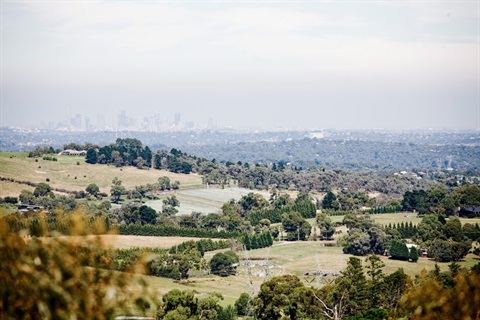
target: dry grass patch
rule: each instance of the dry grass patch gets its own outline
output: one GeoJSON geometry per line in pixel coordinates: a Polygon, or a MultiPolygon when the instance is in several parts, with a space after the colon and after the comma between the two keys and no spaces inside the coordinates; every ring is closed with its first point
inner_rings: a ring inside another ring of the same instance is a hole
{"type": "MultiPolygon", "coordinates": [[[[202,188],[183,190],[181,189],[174,192],[175,195],[180,202],[179,211],[177,215],[181,215],[190,214],[194,211],[206,214],[219,212],[224,203],[225,203],[232,199],[238,200],[243,196],[251,192],[260,193],[267,199],[269,198],[269,194],[264,191],[254,191],[249,189],[233,187],[221,188],[214,187],[206,188],[202,188]]],[[[160,200],[147,201],[145,204],[161,212],[163,204],[162,200],[173,193],[169,192],[159,196],[160,200]]]]}
{"type": "MultiPolygon", "coordinates": [[[[412,212],[398,212],[400,213],[376,214],[369,215],[375,222],[381,225],[395,224],[403,222],[408,223],[412,222],[413,225],[420,223],[423,217],[418,217],[416,213],[412,212]]],[[[469,223],[473,224],[480,223],[480,218],[460,218],[461,224],[469,223]]],[[[332,222],[342,222],[344,217],[343,215],[341,216],[330,216],[332,222]]]]}
{"type": "Polygon", "coordinates": [[[412,212],[398,212],[400,213],[380,214],[373,214],[369,216],[376,222],[382,225],[387,225],[390,223],[394,224],[404,222],[404,223],[408,223],[412,222],[413,225],[416,225],[421,222],[422,218],[417,217],[417,214],[412,212]]]}
{"type": "MultiPolygon", "coordinates": [[[[141,248],[156,248],[169,249],[174,246],[190,240],[198,241],[202,238],[184,237],[163,237],[145,236],[123,235],[89,235],[85,236],[60,236],[57,238],[63,240],[81,245],[89,241],[98,240],[108,248],[119,249],[127,249],[136,247],[141,248]]],[[[45,241],[51,238],[40,238],[45,241]]],[[[221,239],[211,239],[217,241],[221,239]]]]}
{"type": "MultiPolygon", "coordinates": [[[[277,242],[270,248],[266,248],[249,251],[249,256],[257,259],[269,257],[269,261],[274,264],[281,265],[285,268],[285,273],[301,276],[306,272],[317,270],[318,266],[323,270],[333,270],[340,271],[345,268],[348,260],[352,255],[344,254],[341,247],[334,247],[324,246],[323,242],[307,241],[301,241],[299,242],[277,242]]],[[[394,272],[399,268],[403,268],[406,273],[412,276],[424,269],[431,270],[435,267],[435,261],[425,258],[420,258],[417,263],[388,259],[388,257],[380,256],[381,260],[385,263],[384,272],[386,274],[394,272]]],[[[468,255],[465,260],[460,262],[460,265],[470,267],[477,262],[472,255],[468,255]]],[[[442,270],[448,270],[448,263],[437,263],[442,270]]],[[[363,261],[367,257],[358,257],[363,261]]]]}
{"type": "Polygon", "coordinates": [[[0,181],[0,197],[5,197],[9,196],[18,197],[23,189],[31,192],[33,192],[35,188],[27,185],[15,183],[7,181],[0,181]]]}
{"type": "MultiPolygon", "coordinates": [[[[47,177],[50,181],[48,183],[55,188],[77,191],[84,190],[89,184],[93,183],[97,184],[102,192],[110,193],[111,181],[117,176],[127,189],[131,189],[138,185],[144,185],[148,183],[156,183],[159,177],[165,176],[169,177],[172,181],[178,180],[180,183],[180,188],[198,187],[202,186],[201,177],[196,174],[177,174],[162,170],[148,169],[141,170],[134,167],[126,167],[118,168],[114,166],[96,164],[94,165],[86,164],[84,158],[80,157],[57,156],[58,161],[47,161],[40,158],[36,159],[28,158],[0,156],[0,176],[38,183],[46,181],[47,177]]],[[[17,192],[18,188],[7,188],[4,181],[0,181],[0,196],[17,196],[19,192],[17,192]]],[[[21,190],[26,189],[27,185],[19,185],[21,190]]]]}
{"type": "MultiPolygon", "coordinates": [[[[250,286],[246,273],[241,271],[240,275],[226,277],[222,277],[210,275],[199,277],[192,277],[188,280],[182,281],[178,281],[170,279],[144,275],[143,276],[135,275],[142,278],[148,285],[152,293],[153,293],[159,296],[163,295],[171,290],[175,289],[191,291],[195,291],[198,298],[203,298],[215,292],[220,293],[225,299],[219,302],[221,306],[233,305],[235,302],[243,292],[250,292],[250,286]]],[[[252,280],[254,288],[258,289],[261,285],[262,279],[258,277],[254,277],[252,280]]],[[[129,289],[133,292],[137,292],[142,289],[139,287],[133,286],[129,289]]]]}

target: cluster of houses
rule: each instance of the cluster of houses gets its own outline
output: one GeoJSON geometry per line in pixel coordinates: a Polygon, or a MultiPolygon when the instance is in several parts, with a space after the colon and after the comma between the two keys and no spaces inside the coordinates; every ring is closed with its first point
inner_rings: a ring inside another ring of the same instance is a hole
{"type": "Polygon", "coordinates": [[[418,179],[422,179],[428,173],[422,172],[417,172],[419,173],[412,172],[402,171],[400,172],[396,172],[392,175],[399,176],[410,176],[418,179]]]}
{"type": "Polygon", "coordinates": [[[85,156],[87,152],[86,150],[79,150],[81,151],[76,150],[68,149],[61,152],[60,155],[77,156],[85,156]]]}
{"type": "MultiPolygon", "coordinates": [[[[480,177],[474,176],[466,176],[457,174],[453,178],[453,175],[451,179],[453,179],[459,184],[466,182],[474,184],[479,184],[480,182],[480,177]]],[[[427,173],[421,171],[417,172],[399,171],[401,172],[396,172],[392,174],[395,176],[401,176],[412,177],[420,180],[421,179],[426,177],[427,173]]],[[[447,171],[451,171],[454,169],[448,168],[447,167],[447,171]]]]}

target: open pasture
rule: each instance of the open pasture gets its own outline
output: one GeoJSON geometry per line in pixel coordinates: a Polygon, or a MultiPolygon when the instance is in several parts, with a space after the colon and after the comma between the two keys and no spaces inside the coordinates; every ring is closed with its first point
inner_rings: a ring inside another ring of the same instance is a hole
{"type": "MultiPolygon", "coordinates": [[[[410,223],[410,221],[415,225],[421,222],[422,218],[417,216],[416,213],[410,212],[399,212],[401,213],[383,214],[379,214],[371,215],[372,219],[376,222],[382,225],[387,225],[390,223],[394,224],[403,222],[406,223],[410,223]]],[[[459,218],[462,224],[469,223],[473,224],[480,223],[480,218],[459,218]]]]}
{"type": "MultiPolygon", "coordinates": [[[[373,220],[377,223],[381,225],[387,225],[390,223],[394,224],[403,222],[408,223],[412,222],[415,225],[420,222],[422,218],[417,217],[417,214],[412,212],[397,212],[399,213],[377,214],[368,214],[371,218],[373,220]]],[[[344,217],[343,214],[339,216],[330,216],[332,222],[342,222],[344,217]]]]}
{"type": "MultiPolygon", "coordinates": [[[[238,200],[243,196],[251,192],[262,194],[267,200],[269,198],[270,194],[264,191],[259,191],[235,187],[227,187],[223,188],[211,187],[210,188],[179,190],[174,193],[178,200],[180,201],[180,205],[178,215],[190,214],[194,211],[204,213],[206,214],[220,211],[222,205],[232,199],[238,200]]],[[[163,200],[153,200],[151,201],[147,201],[146,204],[158,211],[162,210],[163,200]]],[[[165,198],[169,196],[173,193],[169,192],[159,197],[161,198],[165,198]]]]}
{"type": "Polygon", "coordinates": [[[33,192],[35,188],[31,186],[23,184],[16,183],[8,181],[0,181],[0,197],[13,196],[17,197],[21,192],[21,191],[26,190],[32,192],[33,192]]]}
{"type": "MultiPolygon", "coordinates": [[[[412,222],[413,225],[418,225],[421,221],[423,217],[418,217],[416,213],[412,212],[398,212],[400,213],[377,214],[371,214],[370,217],[377,223],[385,226],[391,223],[392,225],[403,222],[408,223],[412,222]]],[[[480,223],[480,218],[459,218],[462,224],[469,223],[473,224],[480,223]]],[[[345,216],[332,216],[330,217],[333,222],[341,222],[345,216]]]]}
{"type": "MultiPolygon", "coordinates": [[[[325,246],[325,242],[321,241],[302,241],[298,242],[277,242],[270,248],[265,248],[249,251],[249,257],[252,259],[265,259],[269,256],[269,261],[274,264],[283,266],[285,269],[285,273],[292,274],[302,277],[305,272],[314,271],[318,269],[324,270],[339,271],[345,268],[348,260],[352,255],[344,254],[341,247],[337,247],[325,246]]],[[[379,256],[385,264],[384,273],[390,273],[395,271],[399,268],[403,268],[406,273],[412,276],[423,269],[430,270],[434,268],[435,262],[427,258],[420,258],[417,263],[387,259],[389,257],[379,256]]],[[[472,256],[466,256],[468,257],[459,264],[469,266],[475,261],[472,256]]],[[[437,263],[443,271],[448,269],[448,263],[437,263]]],[[[358,257],[364,261],[366,257],[358,257]]],[[[334,244],[334,241],[329,242],[334,244]]]]}
{"type": "Polygon", "coordinates": [[[416,225],[421,222],[422,218],[421,217],[417,217],[417,214],[412,212],[397,212],[399,213],[381,214],[371,214],[370,217],[377,223],[385,226],[389,224],[390,223],[394,224],[404,222],[404,223],[408,223],[412,222],[413,225],[416,225]]]}
{"type": "MultiPolygon", "coordinates": [[[[143,275],[142,278],[148,283],[150,288],[159,294],[163,294],[173,289],[188,290],[195,290],[201,298],[215,291],[225,296],[222,305],[233,304],[242,292],[250,292],[253,288],[257,293],[261,284],[266,278],[264,265],[270,265],[268,278],[278,275],[287,274],[295,274],[308,286],[317,286],[325,283],[313,276],[306,276],[305,273],[320,270],[335,272],[339,272],[345,268],[348,260],[351,255],[343,254],[341,247],[329,246],[325,244],[334,242],[314,241],[284,242],[275,242],[273,246],[269,248],[251,250],[246,253],[242,251],[238,252],[242,265],[238,266],[238,274],[230,277],[221,277],[210,275],[205,275],[200,271],[192,271],[189,279],[185,281],[176,281],[169,279],[143,275]],[[251,276],[248,276],[248,269],[243,265],[246,257],[251,261],[251,276]],[[249,285],[251,280],[253,285],[249,285]]],[[[101,237],[102,242],[107,246],[115,248],[142,247],[157,247],[166,248],[191,239],[179,237],[150,237],[105,235],[101,237]]],[[[387,257],[379,256],[385,265],[383,269],[385,274],[391,273],[402,267],[404,272],[412,277],[424,269],[428,271],[434,268],[435,262],[427,258],[422,258],[416,263],[388,259],[387,257]]],[[[477,256],[469,255],[459,265],[469,268],[479,261],[477,256]]],[[[448,270],[448,263],[437,263],[442,271],[448,270]]],[[[205,253],[205,258],[209,261],[217,251],[205,253]]],[[[73,241],[85,241],[86,237],[78,237],[73,241]]],[[[364,261],[367,257],[357,257],[364,261]]]]}
{"type": "MultiPolygon", "coordinates": [[[[144,185],[148,183],[156,183],[159,177],[165,176],[169,177],[172,181],[179,180],[181,188],[202,187],[202,182],[201,177],[195,174],[177,174],[162,170],[148,169],[138,169],[134,167],[124,167],[118,168],[112,165],[86,164],[84,157],[56,156],[59,161],[50,161],[39,158],[29,158],[22,156],[23,152],[13,158],[12,153],[0,153],[0,177],[12,178],[22,181],[30,181],[35,183],[46,182],[54,188],[64,189],[74,191],[84,190],[89,184],[94,183],[98,185],[101,191],[109,194],[112,180],[117,177],[122,181],[122,185],[127,189],[131,189],[138,185],[144,185]]],[[[15,186],[5,181],[0,181],[0,197],[11,196],[18,196],[20,190],[31,190],[32,188],[22,184],[15,186]]]]}
{"type": "MultiPolygon", "coordinates": [[[[251,276],[248,276],[248,269],[242,265],[238,268],[238,274],[234,276],[224,277],[209,275],[204,275],[200,272],[191,272],[191,277],[186,281],[176,281],[169,279],[146,276],[141,276],[162,295],[172,289],[189,290],[195,290],[202,297],[214,292],[222,293],[224,300],[220,303],[224,305],[233,304],[242,292],[258,291],[262,282],[266,279],[265,270],[261,265],[270,265],[268,278],[283,274],[293,274],[298,276],[306,286],[316,286],[325,284],[320,278],[304,275],[305,273],[320,270],[338,272],[345,268],[350,255],[343,254],[341,247],[327,247],[321,242],[276,242],[272,247],[248,251],[247,255],[254,266],[251,269],[251,276]]],[[[391,273],[402,267],[404,272],[412,277],[424,269],[428,271],[434,268],[435,262],[426,258],[422,258],[416,263],[394,260],[381,256],[381,260],[386,264],[382,271],[386,274],[391,273]]],[[[469,254],[464,261],[460,262],[461,266],[470,267],[479,261],[469,254]]],[[[448,263],[437,263],[442,271],[448,270],[448,263]]],[[[245,262],[245,252],[237,252],[240,258],[241,263],[245,262]]],[[[209,261],[215,252],[206,252],[205,258],[209,261]]],[[[358,257],[364,262],[366,257],[358,257]]]]}

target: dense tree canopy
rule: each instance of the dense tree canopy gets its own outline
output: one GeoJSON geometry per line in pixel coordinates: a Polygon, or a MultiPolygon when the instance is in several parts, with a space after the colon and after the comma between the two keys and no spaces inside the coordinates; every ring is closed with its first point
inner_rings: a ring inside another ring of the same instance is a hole
{"type": "Polygon", "coordinates": [[[332,237],[336,230],[331,220],[327,215],[323,213],[319,213],[316,218],[316,222],[318,229],[320,239],[324,240],[328,240],[332,237]]]}
{"type": "Polygon", "coordinates": [[[86,163],[92,164],[96,164],[98,160],[97,151],[93,148],[91,148],[87,150],[86,157],[86,163]]]}
{"type": "Polygon", "coordinates": [[[286,240],[307,240],[307,239],[311,232],[311,225],[297,212],[292,211],[284,215],[282,222],[283,229],[287,232],[287,236],[286,240]]]}
{"type": "Polygon", "coordinates": [[[255,315],[257,319],[280,319],[283,317],[295,318],[296,311],[294,307],[295,303],[295,295],[297,290],[304,286],[298,277],[290,275],[283,275],[285,276],[275,277],[265,282],[261,285],[260,292],[254,300],[255,315]]]}
{"type": "Polygon", "coordinates": [[[91,183],[93,184],[89,184],[86,188],[85,191],[93,196],[96,196],[99,192],[100,191],[98,185],[94,184],[96,183],[91,183]]]}
{"type": "Polygon", "coordinates": [[[348,214],[344,216],[343,223],[349,228],[348,233],[345,237],[340,240],[340,243],[343,244],[343,249],[344,253],[347,253],[360,256],[372,253],[383,255],[388,247],[389,238],[383,227],[377,224],[367,215],[358,215],[348,214]]]}

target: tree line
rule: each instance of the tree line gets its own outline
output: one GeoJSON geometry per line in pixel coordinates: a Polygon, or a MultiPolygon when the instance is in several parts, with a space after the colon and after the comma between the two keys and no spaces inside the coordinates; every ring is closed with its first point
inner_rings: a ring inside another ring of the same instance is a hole
{"type": "Polygon", "coordinates": [[[403,211],[415,211],[422,215],[432,213],[443,216],[450,216],[456,214],[467,217],[474,217],[480,214],[468,210],[468,207],[480,206],[480,189],[479,185],[468,184],[449,189],[441,187],[433,187],[426,190],[422,189],[405,192],[401,203],[403,211]],[[460,211],[456,209],[460,207],[460,211]]]}
{"type": "Polygon", "coordinates": [[[447,179],[442,175],[434,175],[430,178],[421,179],[408,175],[381,175],[376,172],[363,173],[341,169],[327,169],[328,166],[315,166],[304,168],[292,165],[285,161],[269,161],[262,163],[258,162],[253,164],[246,162],[219,161],[215,159],[208,160],[197,156],[191,156],[186,153],[174,148],[170,150],[162,149],[152,152],[148,146],[143,147],[142,143],[137,139],[128,138],[124,139],[118,138],[116,143],[101,147],[89,144],[86,159],[86,163],[95,163],[136,166],[140,168],[150,168],[161,169],[179,173],[196,173],[201,174],[203,183],[208,184],[228,185],[235,184],[240,187],[263,190],[269,190],[273,189],[284,190],[294,189],[299,191],[310,192],[330,192],[333,188],[341,191],[337,194],[340,207],[333,209],[350,210],[357,209],[365,205],[369,207],[390,206],[390,201],[401,196],[407,191],[427,189],[433,186],[446,186],[459,184],[457,180],[447,179]],[[383,196],[369,199],[364,195],[369,192],[380,192],[383,196]],[[357,190],[363,194],[350,191],[357,190]]]}

